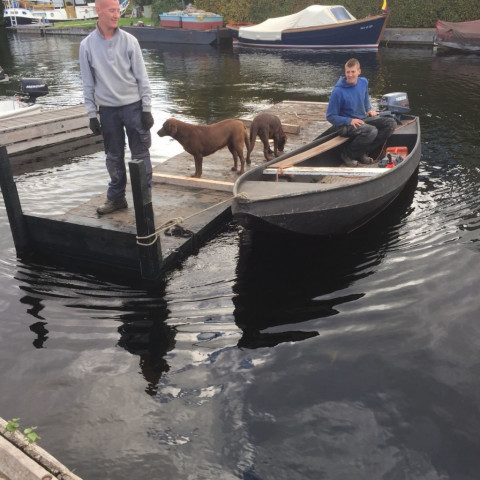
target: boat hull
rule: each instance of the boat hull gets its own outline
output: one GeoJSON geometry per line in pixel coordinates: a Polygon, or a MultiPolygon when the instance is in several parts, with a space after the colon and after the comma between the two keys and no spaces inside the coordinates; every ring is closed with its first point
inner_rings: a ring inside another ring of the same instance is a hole
{"type": "Polygon", "coordinates": [[[38,112],[42,109],[40,104],[27,105],[15,99],[7,99],[5,100],[0,100],[0,120],[3,120],[23,116],[38,112]]]}
{"type": "Polygon", "coordinates": [[[378,15],[359,20],[346,22],[339,24],[316,27],[308,27],[283,31],[280,40],[272,41],[242,38],[239,26],[227,25],[235,45],[240,47],[255,48],[286,49],[340,50],[345,49],[377,49],[384,32],[388,16],[384,15],[378,15]]]}
{"type": "Polygon", "coordinates": [[[204,45],[209,45],[220,41],[221,35],[218,30],[198,30],[178,28],[148,27],[149,26],[142,27],[126,26],[121,28],[136,37],[139,42],[160,43],[181,44],[204,45]]]}
{"type": "Polygon", "coordinates": [[[98,16],[95,11],[94,7],[86,6],[77,7],[71,12],[64,8],[48,9],[43,10],[39,9],[32,10],[21,8],[9,9],[4,11],[5,24],[9,27],[13,26],[12,23],[12,17],[15,17],[17,25],[24,25],[37,24],[41,22],[59,22],[77,20],[96,19],[98,16]]]}
{"type": "MultiPolygon", "coordinates": [[[[232,204],[232,212],[236,221],[249,230],[290,232],[302,234],[322,236],[333,236],[349,233],[370,221],[394,201],[417,169],[421,155],[419,119],[414,117],[415,121],[408,125],[401,134],[394,134],[389,141],[389,145],[409,145],[409,155],[398,165],[391,169],[379,169],[381,174],[353,183],[348,183],[331,188],[326,188],[314,183],[286,183],[263,181],[261,172],[271,164],[305,150],[305,148],[290,153],[251,170],[240,177],[234,186],[234,200],[232,204]],[[267,193],[257,195],[261,191],[267,193]]],[[[321,143],[316,141],[312,145],[321,143]]]]}
{"type": "Polygon", "coordinates": [[[438,20],[436,24],[436,42],[439,47],[443,49],[466,52],[469,53],[480,53],[480,20],[461,22],[447,22],[438,20]]]}

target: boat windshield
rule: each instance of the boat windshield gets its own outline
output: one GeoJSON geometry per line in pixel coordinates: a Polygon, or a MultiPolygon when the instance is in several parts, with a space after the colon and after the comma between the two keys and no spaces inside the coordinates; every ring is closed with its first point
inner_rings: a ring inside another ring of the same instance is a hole
{"type": "Polygon", "coordinates": [[[341,6],[334,6],[336,7],[331,7],[330,12],[333,14],[337,21],[341,22],[343,21],[347,21],[351,20],[351,16],[345,8],[341,6]]]}

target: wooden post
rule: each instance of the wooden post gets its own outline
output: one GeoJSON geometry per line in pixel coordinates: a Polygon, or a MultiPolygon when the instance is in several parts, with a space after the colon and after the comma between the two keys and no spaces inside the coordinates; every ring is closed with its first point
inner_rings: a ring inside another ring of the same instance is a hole
{"type": "Polygon", "coordinates": [[[13,239],[17,253],[22,253],[26,251],[28,246],[28,230],[24,219],[19,197],[18,193],[11,169],[11,167],[7,152],[6,147],[2,146],[0,148],[0,184],[8,217],[10,224],[13,239]]]}
{"type": "Polygon", "coordinates": [[[137,234],[138,237],[149,237],[144,239],[137,239],[141,274],[142,278],[146,280],[155,280],[159,278],[162,264],[162,255],[160,239],[154,235],[150,237],[149,236],[155,233],[155,227],[151,196],[147,183],[145,164],[142,160],[136,160],[134,159],[129,162],[130,175],[136,220],[137,234]]]}

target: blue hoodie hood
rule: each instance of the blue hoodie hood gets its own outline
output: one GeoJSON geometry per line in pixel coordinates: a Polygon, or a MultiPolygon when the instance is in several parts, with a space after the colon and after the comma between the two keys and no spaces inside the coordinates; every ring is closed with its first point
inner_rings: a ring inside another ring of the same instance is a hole
{"type": "Polygon", "coordinates": [[[356,118],[363,119],[367,117],[367,111],[371,110],[371,106],[368,91],[368,80],[364,77],[358,77],[356,84],[349,84],[343,75],[337,82],[332,92],[327,109],[326,117],[329,122],[336,126],[349,125],[352,118],[356,118]]]}

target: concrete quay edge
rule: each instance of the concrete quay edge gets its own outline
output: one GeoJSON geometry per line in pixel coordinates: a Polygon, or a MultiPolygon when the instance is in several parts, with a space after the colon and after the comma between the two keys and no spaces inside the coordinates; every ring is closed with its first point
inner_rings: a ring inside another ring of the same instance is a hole
{"type": "Polygon", "coordinates": [[[436,41],[436,33],[435,28],[386,28],[384,33],[380,42],[380,46],[399,45],[435,46],[436,41]]]}
{"type": "MultiPolygon", "coordinates": [[[[386,28],[380,42],[380,46],[398,45],[435,46],[435,28],[386,28]]],[[[70,35],[87,36],[92,30],[92,28],[64,28],[58,29],[50,27],[46,29],[44,25],[40,26],[21,26],[17,27],[18,31],[30,33],[37,33],[55,35],[70,35]]]]}

